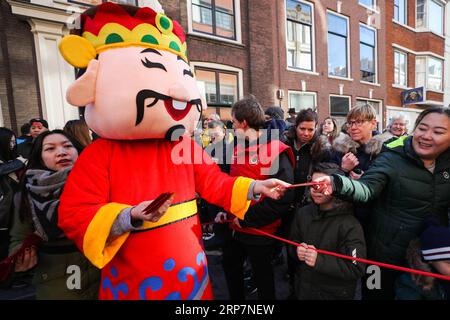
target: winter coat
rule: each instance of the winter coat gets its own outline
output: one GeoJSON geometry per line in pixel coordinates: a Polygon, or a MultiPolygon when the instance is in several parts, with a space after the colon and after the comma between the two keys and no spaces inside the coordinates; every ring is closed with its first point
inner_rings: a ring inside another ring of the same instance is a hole
{"type": "MultiPolygon", "coordinates": [[[[359,223],[353,215],[351,206],[345,205],[326,211],[321,211],[316,204],[310,204],[299,209],[296,214],[291,228],[290,239],[299,243],[304,242],[309,245],[313,245],[318,249],[326,250],[346,255],[362,258],[366,258],[366,247],[363,232],[359,223]]],[[[314,268],[297,259],[296,247],[290,246],[289,253],[297,261],[295,277],[295,284],[296,294],[299,299],[316,300],[347,299],[353,299],[357,282],[363,275],[365,271],[364,264],[319,253],[314,268]]]]}
{"type": "Polygon", "coordinates": [[[374,136],[366,145],[362,145],[355,141],[351,139],[349,135],[344,134],[340,134],[334,141],[332,147],[332,161],[340,166],[341,166],[342,158],[346,153],[351,152],[358,158],[359,164],[355,169],[360,169],[365,172],[370,166],[380,152],[382,148],[382,142],[374,136]]]}
{"type": "Polygon", "coordinates": [[[428,291],[418,286],[412,278],[412,275],[408,273],[404,273],[396,279],[395,288],[395,294],[396,300],[447,300],[447,294],[444,288],[440,284],[436,278],[432,287],[428,291]]]}
{"type": "Polygon", "coordinates": [[[373,200],[373,213],[370,221],[368,238],[368,252],[370,258],[388,263],[404,265],[406,250],[411,240],[419,236],[423,230],[425,217],[432,215],[443,225],[448,225],[448,210],[450,203],[450,149],[441,154],[436,160],[434,173],[428,171],[413,149],[412,144],[412,137],[404,136],[386,145],[385,151],[380,154],[369,169],[359,180],[355,181],[343,176],[333,175],[333,186],[334,194],[355,202],[365,202],[373,200]]]}
{"type": "MultiPolygon", "coordinates": [[[[34,273],[33,282],[36,287],[36,298],[39,300],[54,300],[65,299],[63,300],[97,299],[100,282],[100,271],[90,263],[84,255],[79,251],[74,242],[63,236],[61,237],[53,237],[47,241],[44,241],[38,251],[38,260],[34,273]],[[78,271],[80,288],[68,288],[68,283],[77,284],[75,277],[78,271]]],[[[37,233],[42,228],[37,228],[36,220],[33,221],[31,217],[25,217],[21,218],[19,210],[21,201],[22,193],[16,193],[14,201],[15,207],[13,220],[10,235],[11,239],[10,248],[10,254],[14,253],[21,245],[23,240],[32,233],[37,233]]],[[[57,217],[54,219],[50,219],[48,224],[53,224],[57,221],[57,217]]],[[[55,193],[53,201],[58,201],[60,196],[55,193]]],[[[51,208],[53,203],[47,202],[45,208],[51,208]]],[[[27,170],[27,178],[29,172],[34,170],[27,170]]],[[[46,217],[48,218],[49,212],[47,212],[46,217]]],[[[58,171],[54,174],[62,173],[58,171]]],[[[40,199],[43,201],[43,195],[40,199]]],[[[57,228],[55,224],[53,228],[57,228]]]]}
{"type": "MultiPolygon", "coordinates": [[[[383,144],[381,140],[377,139],[375,135],[366,145],[362,145],[352,140],[350,136],[342,133],[333,141],[331,161],[341,166],[342,158],[346,153],[351,152],[357,157],[359,163],[353,170],[359,169],[364,172],[368,170],[380,152],[383,144]]],[[[366,233],[370,217],[372,213],[372,205],[370,202],[365,204],[359,204],[355,206],[355,216],[361,224],[366,233]]]]}
{"type": "MultiPolygon", "coordinates": [[[[292,215],[292,204],[294,201],[294,191],[291,189],[286,191],[280,199],[276,200],[266,197],[264,197],[252,204],[247,211],[244,220],[239,220],[242,229],[233,229],[232,236],[240,242],[251,245],[269,245],[273,244],[274,240],[266,236],[261,236],[245,228],[256,228],[269,233],[273,233],[273,229],[281,229],[278,225],[283,218],[292,215]]],[[[233,163],[231,167],[231,175],[233,176],[237,171],[241,175],[245,175],[241,172],[235,170],[247,169],[254,166],[254,178],[260,179],[275,178],[289,183],[293,183],[294,176],[293,167],[293,159],[290,148],[281,143],[275,143],[275,145],[281,145],[285,146],[274,150],[284,150],[276,156],[276,160],[271,161],[269,167],[272,174],[268,175],[264,174],[260,175],[257,163],[253,165],[246,162],[245,166],[239,164],[233,163]]],[[[263,144],[260,143],[258,149],[260,159],[258,163],[267,163],[267,160],[261,160],[267,152],[263,151],[263,144]]],[[[256,141],[250,143],[246,142],[245,147],[245,151],[246,159],[250,159],[249,152],[256,141]]],[[[272,144],[275,142],[268,139],[267,144],[272,144]]],[[[235,151],[239,150],[236,146],[235,151]]]]}
{"type": "Polygon", "coordinates": [[[23,158],[17,158],[11,161],[3,162],[0,158],[0,261],[8,256],[9,234],[9,230],[11,226],[13,206],[13,200],[15,192],[17,192],[19,185],[18,181],[19,177],[19,172],[24,168],[23,158]]]}

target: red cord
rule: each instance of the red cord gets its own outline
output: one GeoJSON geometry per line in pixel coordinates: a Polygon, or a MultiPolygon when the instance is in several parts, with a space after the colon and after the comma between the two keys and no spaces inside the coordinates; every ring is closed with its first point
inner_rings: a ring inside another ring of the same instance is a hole
{"type": "MultiPolygon", "coordinates": [[[[414,269],[403,267],[385,263],[370,260],[356,257],[349,256],[333,252],[314,248],[309,248],[316,251],[319,253],[334,256],[340,258],[359,262],[371,265],[375,265],[387,268],[406,272],[416,274],[437,278],[445,280],[450,281],[450,276],[441,275],[441,274],[432,273],[414,269]]],[[[250,227],[246,229],[248,229],[261,234],[267,236],[285,243],[293,245],[297,247],[302,244],[282,238],[255,228],[250,227]]],[[[234,220],[225,220],[220,223],[229,223],[234,220]]],[[[215,224],[214,220],[213,222],[204,223],[201,225],[215,224]]]]}

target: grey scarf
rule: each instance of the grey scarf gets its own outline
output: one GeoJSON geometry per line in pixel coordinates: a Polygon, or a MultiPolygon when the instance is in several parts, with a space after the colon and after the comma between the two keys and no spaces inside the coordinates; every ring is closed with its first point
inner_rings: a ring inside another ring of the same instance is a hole
{"type": "Polygon", "coordinates": [[[27,170],[26,175],[26,187],[28,194],[33,222],[37,233],[40,236],[46,241],[64,238],[64,233],[57,227],[58,219],[57,211],[59,204],[59,199],[66,181],[68,175],[73,167],[69,167],[56,172],[47,170],[33,169],[27,170]]]}

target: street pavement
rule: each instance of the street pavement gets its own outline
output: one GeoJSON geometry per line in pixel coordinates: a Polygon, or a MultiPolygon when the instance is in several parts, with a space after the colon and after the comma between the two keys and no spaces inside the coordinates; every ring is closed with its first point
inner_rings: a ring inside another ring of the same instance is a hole
{"type": "MultiPolygon", "coordinates": [[[[222,262],[222,256],[220,250],[215,250],[213,251],[206,251],[210,278],[212,283],[213,292],[215,300],[229,300],[229,297],[224,272],[221,264],[222,262]]],[[[289,295],[289,287],[286,275],[287,273],[286,256],[284,248],[283,249],[282,263],[274,265],[275,277],[276,300],[286,300],[289,295]]],[[[248,300],[258,300],[257,293],[249,294],[247,291],[246,298],[248,300]]]]}
{"type": "MultiPolygon", "coordinates": [[[[206,251],[210,277],[212,284],[213,292],[215,300],[229,300],[228,292],[222,265],[222,255],[220,250],[213,250],[211,251],[206,251]]],[[[0,288],[0,300],[31,300],[35,299],[35,289],[31,282],[31,276],[21,277],[13,282],[12,286],[8,288],[0,288]]],[[[286,275],[287,270],[285,253],[283,250],[283,262],[274,266],[275,270],[275,276],[276,294],[277,300],[286,300],[289,294],[288,285],[285,274],[286,275]]],[[[246,300],[257,300],[257,293],[255,292],[251,294],[247,293],[246,300]]]]}

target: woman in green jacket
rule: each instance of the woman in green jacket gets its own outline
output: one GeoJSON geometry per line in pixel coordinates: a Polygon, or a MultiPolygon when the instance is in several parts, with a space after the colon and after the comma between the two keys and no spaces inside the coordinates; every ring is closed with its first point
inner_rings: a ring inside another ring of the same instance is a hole
{"type": "MultiPolygon", "coordinates": [[[[354,202],[366,202],[374,199],[373,213],[370,221],[368,238],[368,258],[384,262],[399,265],[405,265],[406,250],[410,241],[420,235],[424,228],[424,219],[428,216],[434,216],[441,225],[449,226],[448,209],[450,205],[450,112],[449,108],[433,107],[423,111],[417,118],[413,135],[409,137],[401,137],[392,141],[386,145],[385,149],[377,158],[370,169],[358,181],[339,175],[323,177],[318,180],[327,182],[325,186],[320,189],[324,194],[332,194],[354,202]]],[[[383,269],[381,275],[381,289],[368,291],[367,297],[377,299],[393,299],[394,295],[393,285],[398,273],[388,269],[383,269]]]]}
{"type": "Polygon", "coordinates": [[[78,142],[61,130],[54,130],[42,133],[35,140],[23,179],[21,191],[16,198],[17,207],[15,212],[11,235],[10,253],[14,253],[20,248],[25,239],[32,233],[37,234],[42,240],[42,244],[39,248],[31,247],[26,248],[24,252],[18,256],[15,262],[15,272],[26,271],[36,266],[33,279],[36,286],[36,299],[96,299],[99,286],[99,270],[91,265],[71,240],[67,239],[61,230],[57,227],[59,198],[71,169],[81,150],[78,142]]]}

